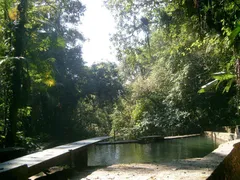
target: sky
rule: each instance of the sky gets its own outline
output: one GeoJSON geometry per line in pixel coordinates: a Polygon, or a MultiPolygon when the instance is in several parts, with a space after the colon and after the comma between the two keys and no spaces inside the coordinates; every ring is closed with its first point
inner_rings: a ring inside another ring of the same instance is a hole
{"type": "Polygon", "coordinates": [[[82,23],[79,27],[80,32],[82,32],[84,36],[84,37],[88,40],[83,43],[83,58],[86,63],[86,65],[90,66],[95,63],[104,62],[117,62],[116,58],[114,54],[114,49],[109,39],[110,39],[110,34],[113,34],[115,30],[115,24],[114,19],[111,15],[110,11],[105,8],[103,4],[103,0],[82,0],[81,2],[86,6],[86,10],[84,15],[82,18],[82,23]]]}

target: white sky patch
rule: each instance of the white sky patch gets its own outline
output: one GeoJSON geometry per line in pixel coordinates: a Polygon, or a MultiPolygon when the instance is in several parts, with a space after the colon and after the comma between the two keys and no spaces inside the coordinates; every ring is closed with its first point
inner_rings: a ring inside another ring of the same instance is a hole
{"type": "Polygon", "coordinates": [[[116,30],[115,31],[115,26],[114,19],[109,11],[105,8],[103,4],[103,0],[81,0],[82,3],[86,6],[86,10],[84,15],[82,18],[82,23],[79,27],[79,30],[83,33],[84,37],[88,39],[87,41],[83,43],[83,58],[87,65],[89,66],[95,63],[104,62],[117,62],[115,55],[114,50],[110,41],[110,34],[113,34],[116,30]]]}

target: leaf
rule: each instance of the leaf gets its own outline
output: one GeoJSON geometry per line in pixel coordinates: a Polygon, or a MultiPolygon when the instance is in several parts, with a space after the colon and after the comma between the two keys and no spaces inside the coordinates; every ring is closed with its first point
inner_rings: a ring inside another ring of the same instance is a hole
{"type": "Polygon", "coordinates": [[[18,16],[18,12],[17,7],[13,7],[15,8],[11,8],[8,12],[9,18],[13,21],[17,20],[18,16]]]}
{"type": "Polygon", "coordinates": [[[217,81],[216,79],[202,86],[200,90],[199,89],[198,93],[204,93],[217,85],[218,81],[218,79],[217,81]]]}
{"type": "Polygon", "coordinates": [[[59,37],[57,39],[57,46],[60,47],[64,48],[66,44],[64,39],[59,37]]]}
{"type": "Polygon", "coordinates": [[[232,79],[229,81],[228,82],[225,88],[224,87],[223,94],[225,92],[229,92],[229,91],[232,86],[233,80],[235,79],[232,79]]]}
{"type": "Polygon", "coordinates": [[[215,80],[210,82],[203,86],[201,88],[198,92],[199,93],[204,93],[215,86],[217,90],[221,82],[228,80],[228,82],[223,91],[223,93],[229,91],[232,85],[232,84],[236,77],[236,75],[228,73],[221,71],[223,72],[219,72],[215,73],[212,75],[215,80]]]}
{"type": "Polygon", "coordinates": [[[240,32],[240,26],[238,25],[232,32],[230,36],[229,35],[230,45],[231,47],[234,43],[234,41],[236,37],[240,32]]]}
{"type": "Polygon", "coordinates": [[[56,83],[54,79],[47,79],[44,83],[48,86],[50,87],[55,86],[56,83]]]}
{"type": "Polygon", "coordinates": [[[0,59],[0,65],[9,59],[7,58],[3,59],[0,59]]]}
{"type": "Polygon", "coordinates": [[[54,58],[48,58],[47,60],[52,63],[53,63],[57,60],[54,58]]]}
{"type": "Polygon", "coordinates": [[[198,91],[199,94],[207,92],[205,90],[205,88],[204,90],[203,88],[198,91]]]}
{"type": "Polygon", "coordinates": [[[236,75],[224,72],[217,72],[219,73],[215,73],[212,75],[214,79],[221,81],[233,79],[237,78],[236,77],[236,75]]]}

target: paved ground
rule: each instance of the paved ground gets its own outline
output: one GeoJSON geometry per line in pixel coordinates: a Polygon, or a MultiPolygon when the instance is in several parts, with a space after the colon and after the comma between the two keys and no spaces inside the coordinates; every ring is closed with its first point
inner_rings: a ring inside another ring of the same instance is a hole
{"type": "Polygon", "coordinates": [[[80,179],[87,180],[122,180],[126,179],[137,180],[199,180],[206,179],[213,171],[224,158],[227,155],[232,151],[234,143],[240,142],[240,140],[235,140],[220,145],[218,148],[208,155],[203,158],[185,159],[186,160],[174,161],[169,163],[157,164],[119,164],[106,167],[99,167],[89,168],[85,170],[80,172],[71,170],[67,170],[55,173],[46,177],[36,178],[39,179],[69,179],[76,180],[80,179]]]}

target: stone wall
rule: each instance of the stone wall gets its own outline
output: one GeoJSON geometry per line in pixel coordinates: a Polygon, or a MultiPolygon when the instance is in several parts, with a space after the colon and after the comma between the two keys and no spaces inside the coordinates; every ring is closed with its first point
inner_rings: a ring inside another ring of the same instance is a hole
{"type": "Polygon", "coordinates": [[[210,177],[207,178],[207,180],[239,180],[240,178],[240,153],[239,151],[240,147],[240,143],[236,143],[238,144],[234,144],[234,148],[233,149],[225,158],[213,172],[210,177]]]}
{"type": "Polygon", "coordinates": [[[215,140],[219,140],[227,142],[228,141],[230,141],[236,139],[236,137],[235,133],[230,133],[220,132],[204,131],[204,135],[205,135],[215,140]]]}

